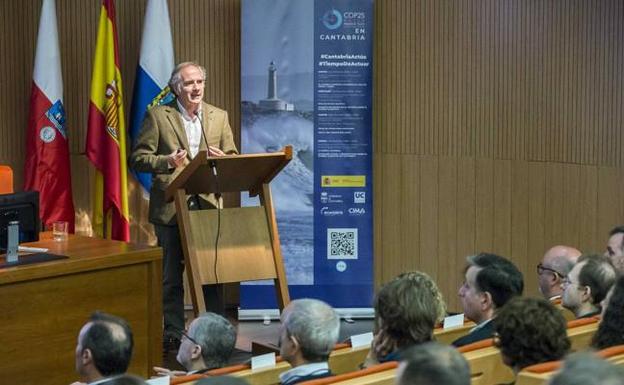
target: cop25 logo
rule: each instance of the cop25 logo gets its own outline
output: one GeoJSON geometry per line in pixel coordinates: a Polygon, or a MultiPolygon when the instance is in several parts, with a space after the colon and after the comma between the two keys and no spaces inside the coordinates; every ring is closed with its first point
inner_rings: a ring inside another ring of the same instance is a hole
{"type": "Polygon", "coordinates": [[[335,9],[331,9],[331,10],[326,11],[322,18],[322,22],[325,27],[330,30],[335,30],[342,26],[343,20],[343,16],[339,11],[335,9]]]}

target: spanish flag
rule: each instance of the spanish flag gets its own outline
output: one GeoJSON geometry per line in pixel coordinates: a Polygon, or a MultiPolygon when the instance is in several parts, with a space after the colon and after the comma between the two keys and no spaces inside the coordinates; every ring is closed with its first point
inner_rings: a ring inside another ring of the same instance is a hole
{"type": "Polygon", "coordinates": [[[95,233],[99,236],[117,240],[129,241],[129,221],[127,187],[126,148],[126,132],[124,118],[123,97],[120,67],[114,0],[103,0],[100,15],[92,77],[88,121],[86,155],[96,168],[93,214],[93,226],[95,233]]]}

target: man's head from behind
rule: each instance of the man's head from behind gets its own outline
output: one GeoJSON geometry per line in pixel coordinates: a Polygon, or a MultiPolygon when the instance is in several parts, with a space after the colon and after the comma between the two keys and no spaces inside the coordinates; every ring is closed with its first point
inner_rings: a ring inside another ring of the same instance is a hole
{"type": "Polygon", "coordinates": [[[322,362],[327,360],[339,337],[340,322],[338,316],[331,306],[322,301],[314,299],[299,299],[291,302],[284,310],[281,316],[280,347],[280,355],[294,367],[311,362],[322,362]]]}
{"type": "Polygon", "coordinates": [[[578,261],[563,282],[562,289],[564,290],[562,302],[563,306],[573,312],[577,318],[601,311],[600,302],[604,299],[616,278],[616,272],[611,262],[607,257],[599,255],[585,255],[580,257],[578,261]]]}
{"type": "Polygon", "coordinates": [[[624,385],[624,370],[620,367],[613,364],[593,354],[586,352],[575,353],[568,356],[565,361],[562,369],[552,377],[548,384],[551,385],[624,385]]]}
{"type": "Polygon", "coordinates": [[[561,296],[563,292],[561,288],[561,284],[563,280],[568,274],[581,255],[580,251],[572,247],[559,245],[550,248],[544,255],[540,264],[538,264],[537,269],[539,288],[545,299],[550,299],[557,296],[561,296]]]}
{"type": "Polygon", "coordinates": [[[403,360],[398,369],[396,385],[435,385],[439,384],[452,385],[470,385],[470,372],[468,364],[466,360],[455,348],[434,342],[430,342],[413,346],[404,352],[402,356],[403,360]]]}
{"type": "Polygon", "coordinates": [[[611,261],[617,270],[622,274],[624,274],[624,226],[617,226],[610,231],[609,236],[608,242],[606,247],[605,256],[609,257],[611,261]]]}
{"type": "Polygon", "coordinates": [[[87,382],[91,382],[97,379],[125,373],[129,365],[133,347],[133,336],[129,325],[122,319],[106,313],[98,312],[91,315],[88,323],[84,325],[79,334],[76,349],[76,372],[87,382]]]}
{"type": "Polygon", "coordinates": [[[194,370],[219,368],[225,365],[233,352],[236,341],[236,330],[228,320],[218,314],[212,313],[205,313],[191,322],[188,332],[182,335],[181,342],[178,352],[177,359],[188,371],[194,370]]]}
{"type": "Polygon", "coordinates": [[[512,298],[522,294],[524,285],[522,274],[512,262],[498,255],[485,253],[481,253],[475,256],[466,257],[468,265],[465,272],[465,280],[458,293],[465,315],[474,322],[480,323],[493,317],[495,312],[512,298]]]}

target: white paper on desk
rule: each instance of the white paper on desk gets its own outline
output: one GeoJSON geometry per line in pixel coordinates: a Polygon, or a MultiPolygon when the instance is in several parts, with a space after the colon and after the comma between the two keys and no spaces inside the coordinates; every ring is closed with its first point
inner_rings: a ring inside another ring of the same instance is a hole
{"type": "Polygon", "coordinates": [[[170,377],[168,376],[164,376],[162,377],[157,377],[146,380],[147,383],[151,385],[169,385],[170,383],[170,377]]]}
{"type": "Polygon", "coordinates": [[[276,364],[276,354],[273,352],[269,353],[253,357],[252,356],[251,363],[251,367],[252,371],[258,369],[268,367],[274,367],[276,364]]]}
{"type": "Polygon", "coordinates": [[[369,333],[357,334],[359,335],[354,335],[350,337],[352,349],[353,348],[365,346],[370,347],[371,344],[374,337],[372,332],[367,332],[369,333]]]}
{"type": "Polygon", "coordinates": [[[459,314],[451,316],[445,318],[443,324],[443,329],[446,329],[454,327],[461,326],[464,324],[464,314],[462,313],[463,314],[459,314]]]}

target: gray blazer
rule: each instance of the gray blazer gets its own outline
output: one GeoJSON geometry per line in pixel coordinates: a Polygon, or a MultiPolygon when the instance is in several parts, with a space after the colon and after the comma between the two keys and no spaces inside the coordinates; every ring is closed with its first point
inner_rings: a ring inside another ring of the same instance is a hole
{"type": "MultiPolygon", "coordinates": [[[[188,152],[184,165],[188,164],[191,160],[190,150],[181,115],[175,100],[169,104],[152,108],[147,113],[129,159],[129,167],[139,172],[147,172],[152,173],[152,187],[150,192],[149,215],[149,221],[154,224],[167,225],[176,225],[175,206],[173,202],[166,203],[164,198],[165,190],[171,182],[183,168],[170,169],[167,160],[168,155],[179,149],[184,149],[188,152]]],[[[217,147],[227,154],[236,154],[237,150],[228,118],[227,112],[209,104],[203,102],[202,111],[202,119],[205,136],[209,145],[217,147]]],[[[212,206],[216,207],[217,201],[213,195],[201,195],[212,206]]],[[[203,140],[200,143],[199,150],[207,150],[203,140]]]]}

